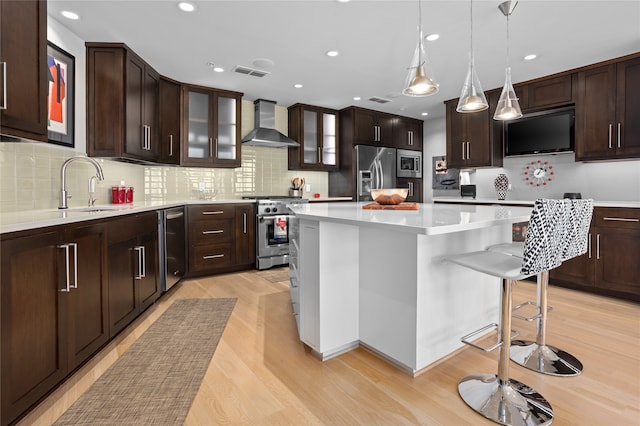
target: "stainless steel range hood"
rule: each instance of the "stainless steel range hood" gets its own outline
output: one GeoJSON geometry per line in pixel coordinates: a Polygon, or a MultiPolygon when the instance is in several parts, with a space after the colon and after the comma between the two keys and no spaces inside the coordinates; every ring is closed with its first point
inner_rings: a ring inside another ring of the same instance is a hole
{"type": "Polygon", "coordinates": [[[255,109],[255,128],[244,137],[242,143],[245,145],[277,148],[300,147],[299,143],[289,138],[275,129],[275,108],[276,102],[262,99],[258,99],[254,101],[255,109]]]}

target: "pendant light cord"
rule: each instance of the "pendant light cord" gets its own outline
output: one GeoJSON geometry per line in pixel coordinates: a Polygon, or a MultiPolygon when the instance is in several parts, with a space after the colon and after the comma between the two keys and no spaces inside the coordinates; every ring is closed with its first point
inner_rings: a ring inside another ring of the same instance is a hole
{"type": "Polygon", "coordinates": [[[507,17],[507,52],[506,65],[508,69],[510,66],[510,52],[509,48],[510,44],[509,29],[509,18],[511,13],[508,13],[506,17],[507,17]]]}
{"type": "Polygon", "coordinates": [[[418,52],[419,56],[417,65],[418,67],[422,66],[422,60],[421,56],[422,50],[422,42],[423,44],[422,35],[422,13],[421,6],[422,0],[419,0],[419,26],[418,30],[419,42],[418,46],[419,50],[418,52]]]}
{"type": "Polygon", "coordinates": [[[471,69],[473,70],[474,66],[474,62],[473,43],[473,0],[470,0],[470,51],[471,59],[470,57],[471,63],[471,69]]]}

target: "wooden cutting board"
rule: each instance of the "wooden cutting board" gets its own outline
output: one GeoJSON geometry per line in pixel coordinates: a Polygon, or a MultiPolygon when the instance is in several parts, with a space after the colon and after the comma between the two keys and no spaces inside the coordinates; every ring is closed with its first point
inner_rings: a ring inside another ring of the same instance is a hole
{"type": "Polygon", "coordinates": [[[373,202],[363,206],[363,209],[380,210],[419,210],[419,204],[412,202],[404,202],[397,205],[383,205],[373,202]]]}

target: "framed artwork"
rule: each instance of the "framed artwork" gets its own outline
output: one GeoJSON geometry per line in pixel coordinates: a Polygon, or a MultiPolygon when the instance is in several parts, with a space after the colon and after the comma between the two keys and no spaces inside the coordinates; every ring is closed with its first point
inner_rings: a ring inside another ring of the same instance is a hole
{"type": "Polygon", "coordinates": [[[48,82],[47,114],[48,122],[48,140],[52,143],[70,147],[74,147],[75,102],[74,104],[75,92],[75,59],[72,55],[48,41],[47,52],[48,82]]]}

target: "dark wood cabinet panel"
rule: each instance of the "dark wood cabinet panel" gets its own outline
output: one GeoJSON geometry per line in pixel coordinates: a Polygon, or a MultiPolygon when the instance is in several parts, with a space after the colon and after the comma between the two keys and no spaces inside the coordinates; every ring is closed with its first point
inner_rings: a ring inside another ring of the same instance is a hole
{"type": "Polygon", "coordinates": [[[355,108],[353,116],[354,121],[353,132],[353,145],[360,144],[364,144],[386,146],[393,146],[393,122],[394,116],[392,115],[371,110],[355,108]]]}
{"type": "Polygon", "coordinates": [[[295,104],[288,108],[288,136],[301,144],[299,147],[288,147],[288,170],[303,170],[326,171],[336,170],[339,165],[339,120],[338,111],[309,105],[295,104]]]}
{"type": "Polygon", "coordinates": [[[543,108],[550,108],[564,106],[568,105],[574,102],[574,79],[578,80],[576,73],[544,78],[520,85],[516,85],[515,88],[521,108],[525,113],[539,110],[543,108]]]}
{"type": "Polygon", "coordinates": [[[423,121],[404,117],[396,117],[393,121],[393,129],[394,137],[393,135],[394,146],[399,149],[417,150],[422,152],[423,144],[423,121]]]}
{"type": "Polygon", "coordinates": [[[156,211],[127,216],[123,218],[111,221],[108,225],[108,255],[109,313],[110,336],[112,337],[119,332],[159,297],[160,293],[158,255],[158,237],[157,233],[158,219],[156,211]]]}
{"type": "Polygon", "coordinates": [[[640,92],[640,58],[635,58],[578,72],[578,83],[576,109],[576,160],[599,160],[640,157],[640,123],[637,118],[640,113],[640,100],[632,94],[640,92]]]}
{"type": "Polygon", "coordinates": [[[0,1],[0,71],[2,79],[0,83],[0,104],[3,108],[0,112],[0,133],[34,140],[47,141],[47,107],[46,103],[48,91],[47,44],[47,2],[43,0],[36,1],[25,0],[21,1],[0,1]]]}
{"type": "Polygon", "coordinates": [[[188,223],[188,232],[189,274],[200,275],[207,273],[216,273],[244,269],[251,267],[255,264],[255,204],[240,204],[200,205],[192,205],[187,207],[188,223]]]}
{"type": "Polygon", "coordinates": [[[502,147],[500,135],[493,136],[492,110],[488,109],[483,111],[471,113],[457,113],[456,108],[458,100],[446,101],[447,157],[448,167],[460,168],[502,166],[502,147]]]}
{"type": "Polygon", "coordinates": [[[409,190],[406,202],[416,202],[421,203],[423,200],[423,180],[415,178],[397,178],[397,188],[408,188],[409,190]]]}
{"type": "Polygon", "coordinates": [[[595,208],[589,236],[589,250],[585,255],[569,260],[550,272],[551,283],[594,292],[606,295],[640,301],[640,265],[636,255],[640,252],[640,209],[624,208],[595,208]]]}
{"type": "Polygon", "coordinates": [[[156,162],[159,154],[159,129],[158,120],[159,74],[147,64],[123,43],[91,43],[87,42],[87,120],[88,152],[90,156],[122,157],[136,160],[156,162]]]}
{"type": "Polygon", "coordinates": [[[181,105],[181,87],[179,83],[171,81],[165,78],[161,78],[159,84],[159,105],[160,127],[160,136],[159,140],[160,150],[160,155],[159,162],[168,164],[180,164],[180,159],[181,115],[180,111],[181,105]]]}
{"type": "Polygon", "coordinates": [[[1,330],[1,389],[2,393],[1,420],[2,425],[9,424],[64,378],[67,372],[67,330],[64,315],[66,307],[65,295],[60,291],[64,282],[64,270],[62,252],[58,246],[61,242],[59,232],[48,232],[37,235],[2,242],[1,330]],[[33,267],[37,261],[38,268],[33,267]]]}

